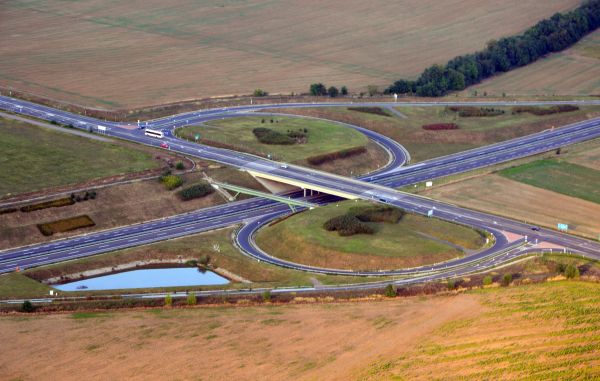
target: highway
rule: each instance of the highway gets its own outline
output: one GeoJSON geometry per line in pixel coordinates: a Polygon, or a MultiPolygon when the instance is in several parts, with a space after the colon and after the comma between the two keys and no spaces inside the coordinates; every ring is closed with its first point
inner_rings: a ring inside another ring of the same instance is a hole
{"type": "MultiPolygon", "coordinates": [[[[32,246],[0,251],[0,272],[11,272],[17,267],[26,268],[164,240],[241,223],[245,224],[236,237],[237,244],[249,255],[259,260],[299,270],[335,274],[411,276],[412,280],[427,276],[442,276],[450,271],[475,271],[481,269],[481,264],[496,265],[500,262],[496,256],[511,247],[502,231],[529,237],[529,242],[546,241],[592,258],[600,259],[600,245],[594,242],[548,230],[532,231],[531,226],[515,221],[465,209],[397,191],[392,188],[462,172],[531,155],[600,136],[600,119],[594,119],[568,126],[404,167],[408,154],[397,142],[368,130],[353,126],[384,147],[392,158],[386,167],[357,179],[353,179],[291,165],[283,166],[278,163],[251,155],[182,141],[172,136],[173,129],[186,125],[202,123],[208,120],[247,115],[252,111],[268,108],[332,106],[332,104],[297,104],[248,106],[188,113],[141,123],[151,128],[165,130],[170,149],[185,154],[219,162],[245,170],[277,178],[284,182],[302,184],[309,189],[321,189],[345,197],[365,199],[393,205],[412,212],[422,214],[432,211],[436,217],[485,230],[493,234],[496,241],[494,246],[473,255],[438,265],[419,268],[369,272],[358,269],[322,269],[282,261],[261,251],[252,240],[256,230],[273,219],[289,213],[288,207],[267,200],[251,199],[149,222],[32,246]]],[[[0,97],[0,108],[12,112],[67,124],[83,129],[100,125],[107,127],[107,135],[155,146],[162,140],[146,137],[140,129],[123,129],[119,123],[101,121],[6,97],[0,97]]],[[[340,200],[334,196],[319,195],[305,200],[318,203],[326,203],[340,200]]],[[[595,101],[579,102],[527,102],[527,104],[600,104],[595,101]]],[[[418,103],[428,106],[465,103],[418,103]]],[[[502,261],[514,260],[514,254],[501,256],[502,261]]],[[[537,249],[529,248],[514,252],[522,254],[537,249]]],[[[494,105],[514,105],[510,102],[493,102],[494,105]]],[[[301,197],[300,192],[289,196],[301,197]]],[[[387,106],[401,104],[380,103],[387,106]]]]}

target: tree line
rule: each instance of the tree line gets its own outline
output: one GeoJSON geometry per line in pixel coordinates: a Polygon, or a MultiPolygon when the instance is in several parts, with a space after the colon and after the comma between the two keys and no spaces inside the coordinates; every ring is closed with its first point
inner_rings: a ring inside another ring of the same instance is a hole
{"type": "Polygon", "coordinates": [[[455,57],[444,65],[434,65],[426,69],[416,81],[402,79],[397,81],[386,89],[386,93],[411,94],[434,97],[444,95],[451,91],[459,91],[479,82],[496,74],[508,71],[531,63],[549,53],[561,51],[569,47],[600,26],[600,0],[589,0],[573,11],[564,14],[556,13],[550,18],[541,21],[520,35],[490,41],[484,50],[475,53],[455,57]]]}

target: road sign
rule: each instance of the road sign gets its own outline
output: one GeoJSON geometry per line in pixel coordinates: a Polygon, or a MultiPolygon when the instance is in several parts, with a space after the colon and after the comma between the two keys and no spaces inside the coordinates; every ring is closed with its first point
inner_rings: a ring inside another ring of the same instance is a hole
{"type": "Polygon", "coordinates": [[[194,138],[195,138],[196,142],[197,141],[200,139],[200,134],[196,134],[194,138]]]}
{"type": "Polygon", "coordinates": [[[563,231],[568,231],[569,226],[567,225],[569,224],[565,224],[559,223],[557,225],[558,230],[563,231]]]}
{"type": "Polygon", "coordinates": [[[433,215],[433,211],[434,213],[433,209],[429,210],[428,209],[427,215],[428,217],[432,217],[433,215]]]}
{"type": "Polygon", "coordinates": [[[433,183],[432,181],[428,181],[425,183],[426,187],[430,187],[434,184],[433,183]]]}

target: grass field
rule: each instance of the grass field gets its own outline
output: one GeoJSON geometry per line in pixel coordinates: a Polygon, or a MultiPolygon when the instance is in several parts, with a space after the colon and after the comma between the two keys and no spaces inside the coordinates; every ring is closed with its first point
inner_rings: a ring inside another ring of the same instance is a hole
{"type": "Polygon", "coordinates": [[[0,144],[2,151],[0,158],[0,165],[3,169],[0,173],[0,197],[7,195],[33,191],[55,186],[81,182],[97,178],[131,172],[135,172],[158,167],[158,162],[154,161],[152,155],[115,144],[94,141],[86,138],[58,132],[20,122],[0,118],[0,144]]]}
{"type": "Polygon", "coordinates": [[[293,162],[297,162],[309,157],[338,151],[349,148],[364,146],[368,143],[367,137],[357,131],[331,122],[301,118],[281,117],[244,117],[216,121],[212,121],[202,126],[185,127],[177,131],[177,135],[192,138],[197,133],[201,134],[201,138],[243,148],[262,155],[271,154],[274,160],[293,162]],[[288,130],[308,130],[308,141],[304,144],[284,145],[262,144],[251,131],[255,128],[268,128],[286,135],[288,130]],[[265,123],[260,122],[265,119],[265,123]]]}
{"type": "Polygon", "coordinates": [[[481,315],[444,324],[414,350],[395,358],[386,358],[372,364],[365,376],[357,379],[366,380],[395,379],[402,380],[429,380],[498,379],[543,380],[556,379],[567,380],[600,378],[600,294],[600,284],[576,282],[553,282],[507,289],[489,289],[475,292],[487,310],[481,315]]]}
{"type": "Polygon", "coordinates": [[[397,107],[408,118],[386,117],[349,110],[338,106],[337,108],[287,109],[278,111],[288,113],[311,116],[340,121],[361,126],[385,135],[399,142],[410,152],[412,162],[416,162],[526,135],[554,127],[561,126],[600,115],[600,107],[583,107],[577,111],[569,113],[539,116],[524,113],[512,115],[511,108],[496,108],[506,111],[502,115],[494,117],[461,117],[443,107],[397,107]],[[422,125],[433,123],[457,123],[461,129],[448,131],[424,131],[422,125]]]}
{"type": "Polygon", "coordinates": [[[367,223],[377,231],[372,236],[363,234],[347,237],[340,237],[337,232],[328,232],[322,226],[328,219],[346,213],[351,207],[370,204],[363,202],[348,201],[331,205],[300,213],[272,226],[261,229],[257,236],[257,243],[263,250],[277,257],[299,263],[332,268],[357,269],[382,269],[410,267],[437,262],[461,256],[464,253],[446,242],[469,249],[476,249],[483,245],[483,238],[476,232],[468,228],[438,220],[414,215],[407,215],[397,224],[367,223]]]}
{"type": "Polygon", "coordinates": [[[521,95],[596,95],[600,94],[600,31],[596,31],[583,39],[579,43],[563,52],[551,55],[549,57],[527,66],[492,78],[465,91],[464,94],[472,94],[476,89],[481,96],[485,91],[490,96],[500,96],[504,93],[510,96],[521,95]]]}
{"type": "Polygon", "coordinates": [[[597,185],[600,184],[600,171],[563,161],[546,159],[548,160],[541,160],[515,167],[506,169],[499,172],[500,175],[513,180],[566,195],[600,204],[600,190],[597,185]]]}
{"type": "Polygon", "coordinates": [[[17,299],[22,298],[43,297],[49,295],[50,287],[36,281],[20,273],[10,273],[8,274],[4,274],[0,276],[0,298],[6,299],[13,298],[17,299]]]}
{"type": "Polygon", "coordinates": [[[367,3],[355,0],[329,0],[308,5],[292,1],[269,2],[261,0],[214,2],[139,0],[107,5],[103,0],[89,0],[65,3],[58,0],[39,0],[23,2],[6,2],[1,9],[0,84],[54,98],[91,106],[110,108],[157,104],[213,95],[250,94],[257,87],[274,93],[306,92],[310,83],[322,81],[330,85],[347,85],[351,91],[364,91],[367,85],[386,86],[400,77],[413,77],[432,64],[444,62],[457,55],[481,49],[487,41],[521,32],[541,19],[578,6],[581,0],[508,0],[503,2],[469,0],[427,1],[409,0],[400,3],[378,0],[367,3]]]}

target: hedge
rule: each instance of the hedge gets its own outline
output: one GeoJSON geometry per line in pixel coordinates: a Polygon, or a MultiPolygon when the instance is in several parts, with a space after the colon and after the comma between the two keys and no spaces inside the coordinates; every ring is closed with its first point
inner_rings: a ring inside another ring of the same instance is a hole
{"type": "Polygon", "coordinates": [[[57,207],[61,207],[71,205],[76,201],[71,198],[60,198],[62,199],[57,199],[43,202],[24,206],[19,209],[23,212],[31,212],[48,208],[57,207]]]}
{"type": "Polygon", "coordinates": [[[390,117],[389,113],[379,107],[348,107],[347,110],[352,111],[362,112],[365,113],[374,114],[376,115],[390,117]]]}
{"type": "Polygon", "coordinates": [[[203,197],[210,194],[214,192],[214,188],[208,183],[204,182],[204,183],[193,185],[185,188],[178,192],[180,198],[185,201],[189,200],[203,197]]]}
{"type": "Polygon", "coordinates": [[[454,123],[438,123],[436,124],[432,124],[424,125],[421,127],[425,130],[454,130],[459,128],[459,126],[454,123]]]}
{"type": "Polygon", "coordinates": [[[362,146],[360,147],[356,147],[325,154],[319,155],[314,156],[307,158],[307,162],[312,165],[320,165],[326,162],[332,161],[338,159],[345,158],[361,154],[367,151],[366,147],[362,146]]]}
{"type": "Polygon", "coordinates": [[[504,114],[506,112],[503,110],[492,108],[481,108],[466,106],[452,106],[448,109],[454,112],[457,112],[460,117],[492,117],[504,114]]]}
{"type": "Polygon", "coordinates": [[[521,106],[513,107],[512,112],[514,114],[524,113],[528,113],[539,116],[561,113],[571,112],[579,110],[579,106],[569,105],[556,105],[549,108],[543,108],[532,106],[521,106]]]}

